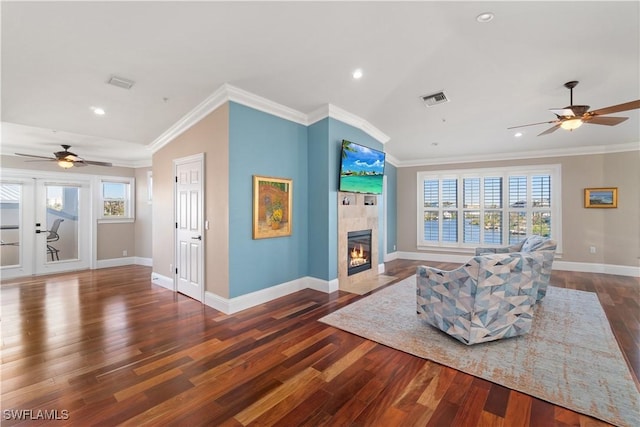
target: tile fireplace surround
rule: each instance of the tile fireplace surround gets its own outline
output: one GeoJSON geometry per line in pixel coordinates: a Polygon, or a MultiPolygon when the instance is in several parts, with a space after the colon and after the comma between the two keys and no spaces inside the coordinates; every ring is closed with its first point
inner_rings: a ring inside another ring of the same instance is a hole
{"type": "Polygon", "coordinates": [[[357,282],[374,278],[378,275],[379,254],[378,247],[378,224],[379,220],[378,215],[378,210],[379,196],[367,195],[355,193],[348,193],[338,192],[338,273],[339,287],[349,286],[357,282]],[[349,250],[347,242],[349,232],[361,231],[364,230],[371,230],[371,269],[365,270],[349,276],[348,271],[347,251],[349,250]]]}

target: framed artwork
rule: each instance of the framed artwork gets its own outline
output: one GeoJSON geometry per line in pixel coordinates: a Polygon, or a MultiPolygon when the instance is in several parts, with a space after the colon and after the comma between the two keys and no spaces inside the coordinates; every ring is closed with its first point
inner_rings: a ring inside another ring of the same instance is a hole
{"type": "Polygon", "coordinates": [[[292,179],[268,177],[253,175],[253,239],[258,239],[290,236],[292,233],[292,179]]]}
{"type": "Polygon", "coordinates": [[[585,208],[617,208],[618,199],[617,194],[617,187],[612,187],[610,188],[585,188],[584,193],[584,202],[585,208]]]}

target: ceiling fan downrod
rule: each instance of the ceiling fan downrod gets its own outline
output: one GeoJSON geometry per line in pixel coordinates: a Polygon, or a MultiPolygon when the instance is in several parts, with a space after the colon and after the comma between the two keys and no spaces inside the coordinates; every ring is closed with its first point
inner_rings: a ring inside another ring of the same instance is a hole
{"type": "Polygon", "coordinates": [[[578,81],[570,81],[564,84],[564,86],[570,90],[570,106],[573,106],[573,88],[580,82],[578,81]]]}

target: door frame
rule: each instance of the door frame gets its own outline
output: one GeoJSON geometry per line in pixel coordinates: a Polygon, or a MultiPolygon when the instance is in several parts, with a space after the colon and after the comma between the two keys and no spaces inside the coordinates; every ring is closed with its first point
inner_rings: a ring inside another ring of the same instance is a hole
{"type": "MultiPolygon", "coordinates": [[[[31,187],[32,195],[35,202],[35,180],[41,180],[62,183],[68,182],[87,187],[89,202],[87,213],[88,226],[86,248],[88,260],[88,269],[95,269],[97,264],[97,225],[95,219],[95,213],[94,204],[91,200],[96,183],[94,175],[65,172],[45,171],[6,168],[2,170],[1,180],[8,182],[28,182],[31,187]]],[[[10,271],[2,274],[2,278],[25,277],[31,275],[39,275],[55,273],[54,271],[50,272],[40,272],[36,274],[35,255],[28,262],[22,255],[22,268],[16,269],[15,273],[10,271]],[[24,265],[29,266],[30,272],[25,274],[24,271],[24,265]]],[[[23,225],[29,222],[35,224],[36,216],[34,212],[28,212],[21,206],[21,211],[23,225]]],[[[28,236],[26,227],[22,226],[20,238],[23,243],[28,236]]],[[[75,271],[73,268],[67,271],[75,271]]]]}
{"type": "Polygon", "coordinates": [[[205,301],[206,283],[206,269],[205,260],[206,244],[205,209],[206,199],[205,182],[206,178],[205,161],[205,152],[175,159],[173,159],[173,211],[173,262],[171,274],[174,292],[178,293],[178,280],[176,272],[179,257],[177,241],[178,238],[176,225],[178,218],[178,214],[177,209],[178,205],[177,184],[177,170],[179,165],[199,161],[202,174],[201,179],[200,189],[202,200],[199,208],[200,210],[199,214],[202,239],[199,264],[199,276],[202,282],[200,300],[203,305],[205,301]]]}

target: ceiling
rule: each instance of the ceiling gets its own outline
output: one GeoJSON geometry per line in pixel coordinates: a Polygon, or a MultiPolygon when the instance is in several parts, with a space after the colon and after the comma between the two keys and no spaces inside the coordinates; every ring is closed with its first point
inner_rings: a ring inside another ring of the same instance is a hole
{"type": "Polygon", "coordinates": [[[562,130],[538,137],[550,124],[522,128],[523,135],[517,139],[507,127],[556,119],[549,109],[569,106],[569,92],[562,84],[573,79],[581,82],[574,90],[574,104],[587,104],[596,109],[640,98],[640,1],[462,2],[75,2],[2,2],[2,154],[24,153],[48,155],[66,143],[82,157],[127,166],[150,165],[152,143],[225,83],[308,115],[329,103],[357,116],[390,137],[384,148],[398,166],[447,162],[609,151],[640,147],[639,110],[613,114],[630,118],[615,127],[588,124],[572,132],[562,130]],[[444,90],[449,102],[427,108],[420,96],[444,90]],[[105,83],[112,75],[136,81],[130,91],[105,83]],[[475,16],[488,11],[496,16],[489,23],[478,23],[475,16]],[[363,69],[363,78],[354,81],[351,74],[357,68],[363,69]],[[106,115],[96,116],[90,107],[102,107],[106,115]]]}

